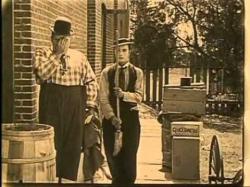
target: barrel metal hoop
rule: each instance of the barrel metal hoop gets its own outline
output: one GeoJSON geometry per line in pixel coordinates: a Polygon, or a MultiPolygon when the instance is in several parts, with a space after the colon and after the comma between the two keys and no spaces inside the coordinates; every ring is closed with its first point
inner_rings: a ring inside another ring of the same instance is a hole
{"type": "Polygon", "coordinates": [[[40,136],[42,135],[32,136],[20,136],[6,135],[2,135],[2,140],[15,141],[39,141],[43,140],[54,139],[54,136],[53,135],[43,136],[45,135],[40,136]]]}
{"type": "Polygon", "coordinates": [[[30,158],[14,159],[6,158],[2,158],[2,163],[15,164],[29,164],[38,163],[46,161],[49,161],[55,159],[56,154],[55,152],[50,155],[44,157],[38,158],[30,158]]]}
{"type": "Polygon", "coordinates": [[[54,131],[42,131],[38,132],[40,131],[34,132],[23,132],[19,131],[21,132],[15,131],[8,131],[4,130],[3,132],[2,130],[2,136],[8,136],[23,137],[29,137],[44,136],[51,137],[49,136],[54,136],[54,131]]]}

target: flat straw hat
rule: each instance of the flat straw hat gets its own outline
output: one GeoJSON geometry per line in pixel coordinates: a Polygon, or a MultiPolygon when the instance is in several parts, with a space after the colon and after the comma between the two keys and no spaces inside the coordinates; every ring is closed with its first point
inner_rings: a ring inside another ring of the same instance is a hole
{"type": "Polygon", "coordinates": [[[118,45],[119,46],[126,45],[130,45],[134,43],[128,38],[119,38],[118,40],[118,44],[116,44],[116,41],[112,47],[116,47],[118,45]]]}

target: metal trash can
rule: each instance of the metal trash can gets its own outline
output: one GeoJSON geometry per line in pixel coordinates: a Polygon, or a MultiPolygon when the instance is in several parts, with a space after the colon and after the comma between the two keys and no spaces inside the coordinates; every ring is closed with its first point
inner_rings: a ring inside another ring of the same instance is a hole
{"type": "Polygon", "coordinates": [[[171,169],[172,165],[172,141],[171,134],[170,121],[166,120],[165,121],[162,125],[162,157],[162,168],[165,169],[171,169]]]}
{"type": "Polygon", "coordinates": [[[174,121],[199,121],[200,119],[201,118],[193,114],[184,114],[180,112],[162,112],[162,110],[159,114],[158,119],[157,117],[158,122],[162,124],[162,138],[161,136],[162,142],[162,169],[163,171],[167,171],[172,169],[172,140],[171,127],[171,123],[174,121]]]}
{"type": "Polygon", "coordinates": [[[161,126],[162,131],[161,135],[162,147],[162,171],[166,171],[166,169],[171,169],[172,165],[172,147],[171,130],[171,122],[168,118],[168,114],[161,111],[157,119],[159,123],[163,124],[161,126]]]}
{"type": "Polygon", "coordinates": [[[171,123],[172,148],[172,175],[173,179],[190,180],[199,180],[200,178],[200,129],[202,126],[202,122],[198,121],[176,121],[171,123]]]}

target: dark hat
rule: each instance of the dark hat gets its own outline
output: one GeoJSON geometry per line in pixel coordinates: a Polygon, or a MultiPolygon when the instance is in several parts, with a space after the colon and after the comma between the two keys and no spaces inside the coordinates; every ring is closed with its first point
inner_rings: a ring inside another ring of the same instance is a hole
{"type": "MultiPolygon", "coordinates": [[[[130,45],[134,43],[128,38],[119,38],[118,41],[118,46],[126,45],[130,45]]],[[[116,41],[113,46],[114,47],[116,47],[117,46],[116,41]]]]}
{"type": "Polygon", "coordinates": [[[52,32],[53,32],[57,35],[67,35],[65,36],[71,35],[73,34],[73,30],[71,28],[71,20],[65,17],[57,17],[54,23],[54,24],[55,25],[50,28],[52,32]]]}

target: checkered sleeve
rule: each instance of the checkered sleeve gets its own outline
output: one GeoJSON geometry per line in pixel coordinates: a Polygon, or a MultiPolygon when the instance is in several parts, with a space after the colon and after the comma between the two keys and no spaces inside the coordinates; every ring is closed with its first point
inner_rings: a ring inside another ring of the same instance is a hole
{"type": "Polygon", "coordinates": [[[49,50],[45,49],[40,48],[36,49],[33,59],[33,64],[34,72],[40,79],[45,80],[49,79],[56,70],[59,65],[59,60],[57,60],[56,56],[49,52],[49,50]]]}
{"type": "Polygon", "coordinates": [[[87,102],[87,106],[90,107],[96,107],[97,105],[96,101],[97,99],[98,86],[96,77],[86,57],[84,55],[83,59],[84,63],[84,70],[85,74],[83,82],[86,87],[87,102]]]}

